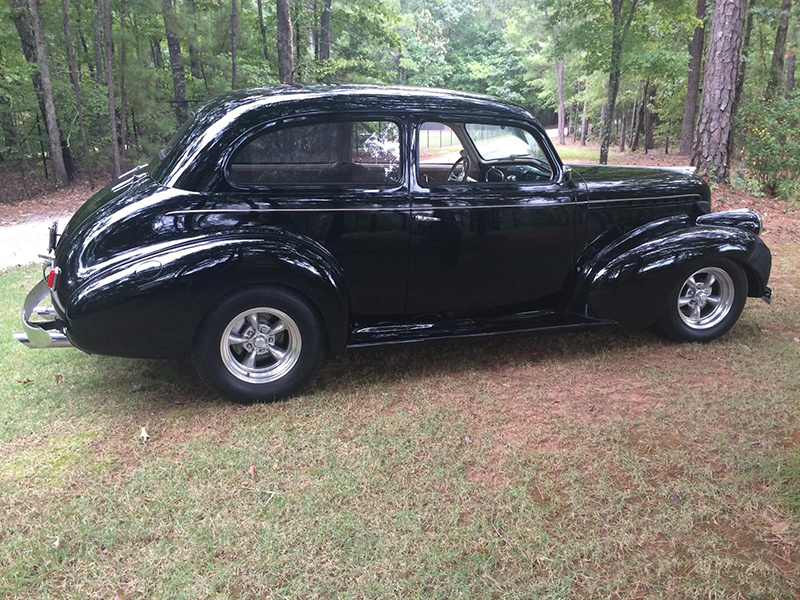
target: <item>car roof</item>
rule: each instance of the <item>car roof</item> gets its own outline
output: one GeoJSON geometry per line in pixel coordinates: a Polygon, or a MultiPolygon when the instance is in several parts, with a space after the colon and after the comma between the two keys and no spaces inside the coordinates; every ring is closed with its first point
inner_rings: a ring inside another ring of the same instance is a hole
{"type": "Polygon", "coordinates": [[[290,109],[294,113],[298,106],[308,104],[309,108],[318,109],[322,107],[332,110],[387,110],[419,112],[435,112],[439,110],[473,112],[523,119],[539,124],[533,115],[522,106],[486,95],[435,88],[426,88],[403,86],[317,84],[305,86],[279,85],[238,90],[216,97],[201,107],[199,111],[219,112],[220,107],[227,110],[256,104],[269,112],[269,107],[276,109],[290,109]]]}

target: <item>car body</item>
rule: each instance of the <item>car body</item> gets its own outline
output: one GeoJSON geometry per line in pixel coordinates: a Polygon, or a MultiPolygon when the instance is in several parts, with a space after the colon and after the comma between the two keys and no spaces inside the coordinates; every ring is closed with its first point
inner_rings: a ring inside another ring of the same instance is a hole
{"type": "MultiPolygon", "coordinates": [[[[543,128],[526,109],[488,97],[442,90],[365,86],[279,87],[234,92],[202,106],[151,163],[132,170],[93,196],[77,211],[59,237],[52,231],[51,289],[40,283],[26,301],[22,342],[37,347],[71,345],[90,353],[128,357],[161,358],[189,356],[221,302],[246,290],[289,294],[275,300],[289,320],[243,314],[227,335],[246,332],[250,340],[226,355],[228,361],[255,353],[257,365],[271,359],[270,324],[293,321],[292,306],[305,305],[320,353],[350,347],[524,331],[616,326],[645,327],[669,321],[676,290],[688,326],[701,296],[729,304],[727,312],[709,326],[710,301],[696,314],[697,328],[666,330],[673,337],[706,341],[724,333],[735,321],[746,296],[768,298],[771,256],[760,236],[761,219],[751,211],[712,213],[710,187],[688,170],[564,164],[543,128]],[[717,271],[690,278],[708,268],[722,269],[730,298],[725,298],[717,271]],[[53,308],[36,306],[50,293],[53,308]],[[695,286],[698,278],[709,283],[705,292],[695,286]]],[[[237,398],[250,399],[282,396],[298,388],[264,380],[234,391],[217,381],[211,385],[237,398]]],[[[208,339],[210,360],[226,346],[208,339]]],[[[248,384],[246,369],[235,377],[248,384]]],[[[307,342],[297,354],[312,351],[307,342]]]]}

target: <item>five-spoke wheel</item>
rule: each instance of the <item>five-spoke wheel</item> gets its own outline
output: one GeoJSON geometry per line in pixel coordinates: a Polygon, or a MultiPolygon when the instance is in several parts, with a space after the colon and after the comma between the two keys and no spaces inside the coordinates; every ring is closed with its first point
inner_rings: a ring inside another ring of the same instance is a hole
{"type": "Polygon", "coordinates": [[[325,345],[324,330],[314,307],[299,293],[281,287],[253,286],[233,292],[221,300],[211,309],[198,330],[193,349],[193,360],[200,376],[209,386],[234,399],[241,401],[268,400],[286,396],[296,391],[309,379],[320,363],[325,345]]]}
{"type": "Polygon", "coordinates": [[[680,340],[706,342],[720,337],[736,322],[745,304],[747,293],[747,282],[745,274],[737,264],[725,259],[716,259],[704,265],[698,265],[686,274],[666,303],[660,324],[663,331],[670,337],[680,340]]]}

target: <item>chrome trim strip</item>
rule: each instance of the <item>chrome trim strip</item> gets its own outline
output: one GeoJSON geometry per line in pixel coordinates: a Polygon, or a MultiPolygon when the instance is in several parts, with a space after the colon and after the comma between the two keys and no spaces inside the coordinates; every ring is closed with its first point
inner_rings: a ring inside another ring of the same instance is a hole
{"type": "Polygon", "coordinates": [[[167,212],[165,216],[172,216],[196,214],[228,214],[251,213],[286,212],[388,212],[411,211],[458,210],[520,208],[530,208],[551,207],[555,205],[575,205],[607,203],[690,198],[701,198],[700,194],[683,194],[679,195],[647,197],[621,198],[586,200],[571,202],[544,201],[536,204],[516,204],[461,206],[375,207],[348,207],[280,208],[187,209],[167,212]]]}

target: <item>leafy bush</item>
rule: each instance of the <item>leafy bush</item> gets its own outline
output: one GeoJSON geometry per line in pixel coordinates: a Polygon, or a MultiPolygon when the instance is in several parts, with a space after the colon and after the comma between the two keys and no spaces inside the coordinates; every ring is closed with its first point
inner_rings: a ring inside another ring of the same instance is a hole
{"type": "Polygon", "coordinates": [[[800,205],[800,181],[795,181],[788,179],[783,179],[778,182],[777,189],[777,196],[788,203],[794,205],[800,205]]]}
{"type": "Polygon", "coordinates": [[[800,181],[800,96],[796,95],[788,99],[782,97],[769,102],[754,100],[743,105],[740,113],[741,141],[746,166],[760,185],[763,191],[775,195],[780,185],[783,190],[800,181]]]}

